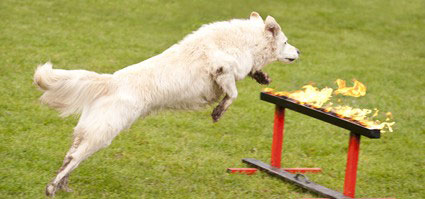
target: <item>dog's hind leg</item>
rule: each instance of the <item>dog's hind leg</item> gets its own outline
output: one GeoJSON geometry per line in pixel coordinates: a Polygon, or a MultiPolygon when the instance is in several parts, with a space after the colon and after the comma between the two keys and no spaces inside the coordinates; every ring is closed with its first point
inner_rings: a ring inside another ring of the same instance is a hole
{"type": "Polygon", "coordinates": [[[69,175],[71,171],[75,169],[81,162],[95,152],[101,148],[96,145],[92,145],[88,142],[84,142],[69,156],[65,163],[61,168],[58,173],[56,177],[46,188],[46,195],[51,196],[53,196],[57,190],[63,182],[64,181],[62,181],[65,176],[69,175]]]}
{"type": "MultiPolygon", "coordinates": [[[[58,171],[58,173],[60,172],[70,163],[71,159],[71,155],[77,148],[81,142],[81,136],[78,135],[78,131],[74,133],[73,143],[72,143],[71,147],[67,153],[64,159],[63,163],[61,167],[58,171]]],[[[58,184],[58,189],[61,189],[67,192],[72,192],[72,190],[73,189],[69,188],[68,183],[69,174],[66,174],[58,184]]]]}
{"type": "Polygon", "coordinates": [[[64,162],[57,175],[51,183],[46,186],[46,195],[53,196],[58,188],[65,188],[69,174],[84,160],[99,150],[108,146],[120,131],[130,126],[133,121],[139,116],[135,111],[128,107],[119,106],[115,103],[111,103],[108,105],[102,104],[99,109],[82,115],[80,119],[79,123],[75,129],[75,135],[79,140],[75,140],[64,161],[64,162]]]}

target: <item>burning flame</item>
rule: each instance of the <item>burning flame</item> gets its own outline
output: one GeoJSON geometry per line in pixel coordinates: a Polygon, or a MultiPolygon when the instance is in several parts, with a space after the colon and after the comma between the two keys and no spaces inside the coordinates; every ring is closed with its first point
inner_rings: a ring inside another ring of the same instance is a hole
{"type": "MultiPolygon", "coordinates": [[[[374,111],[367,109],[354,108],[349,106],[343,105],[333,106],[333,102],[329,102],[332,96],[332,92],[335,95],[341,94],[347,96],[358,97],[366,95],[366,86],[360,82],[354,79],[354,87],[346,87],[346,81],[339,79],[335,81],[339,88],[333,92],[333,89],[327,87],[320,89],[311,85],[306,85],[301,88],[304,89],[291,92],[283,91],[278,92],[273,89],[269,88],[264,89],[263,92],[269,93],[276,96],[284,96],[292,99],[296,102],[303,105],[307,105],[325,112],[331,112],[339,117],[351,120],[370,129],[379,129],[383,132],[387,130],[393,133],[392,126],[396,123],[391,121],[393,117],[391,112],[387,112],[385,122],[381,122],[378,120],[373,120],[379,115],[379,111],[375,107],[374,111]],[[373,111],[374,113],[370,116],[373,111]]],[[[339,98],[337,102],[341,102],[339,98]]]]}
{"type": "Polygon", "coordinates": [[[336,82],[338,86],[338,88],[334,93],[335,95],[340,94],[347,96],[351,96],[356,97],[364,96],[366,93],[366,86],[360,82],[355,79],[353,79],[354,85],[353,87],[346,87],[346,83],[345,80],[337,79],[336,82]]]}

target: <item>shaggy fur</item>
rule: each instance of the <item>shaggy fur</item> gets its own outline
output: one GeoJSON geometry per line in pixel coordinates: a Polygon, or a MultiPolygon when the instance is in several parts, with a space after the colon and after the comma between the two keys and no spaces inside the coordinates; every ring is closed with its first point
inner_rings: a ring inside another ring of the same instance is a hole
{"type": "Polygon", "coordinates": [[[278,60],[285,63],[290,63],[297,59],[299,54],[298,50],[289,44],[278,23],[269,15],[264,22],[258,13],[253,12],[249,19],[237,19],[205,25],[162,53],[142,62],[127,67],[112,74],[103,74],[82,70],[69,70],[53,69],[51,63],[47,63],[38,67],[34,75],[34,83],[44,92],[41,98],[41,102],[59,111],[63,117],[73,114],[80,114],[80,119],[74,130],[74,140],[57,175],[46,188],[46,194],[50,196],[54,195],[57,189],[68,191],[68,176],[82,161],[100,149],[108,146],[119,132],[129,127],[137,118],[147,116],[151,112],[163,109],[198,109],[218,101],[224,95],[223,99],[213,111],[212,116],[214,122],[218,121],[222,115],[237,97],[236,81],[250,76],[262,84],[267,84],[271,81],[267,74],[260,71],[265,65],[278,60]]]}

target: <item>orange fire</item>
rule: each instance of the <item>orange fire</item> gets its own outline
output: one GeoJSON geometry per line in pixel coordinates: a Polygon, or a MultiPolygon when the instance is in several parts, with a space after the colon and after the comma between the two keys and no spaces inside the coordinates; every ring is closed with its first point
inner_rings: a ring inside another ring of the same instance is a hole
{"type": "Polygon", "coordinates": [[[335,105],[330,101],[332,94],[336,95],[341,94],[347,96],[358,97],[366,95],[366,86],[360,82],[354,79],[354,83],[353,87],[347,87],[344,80],[339,79],[335,81],[339,88],[333,92],[333,89],[327,87],[320,89],[311,85],[306,85],[301,88],[304,89],[291,92],[283,91],[278,92],[273,89],[269,88],[264,89],[263,92],[269,93],[276,96],[284,96],[292,99],[297,103],[315,108],[325,112],[331,112],[339,117],[344,118],[357,123],[371,129],[379,129],[383,132],[388,131],[393,132],[392,127],[396,122],[391,122],[392,118],[392,114],[389,112],[386,113],[386,119],[384,123],[378,120],[374,120],[379,114],[379,110],[373,109],[375,110],[355,108],[344,105],[333,106],[335,105]],[[370,116],[373,111],[374,113],[370,116]]]}
{"type": "Polygon", "coordinates": [[[351,96],[356,97],[364,96],[366,93],[366,86],[360,82],[355,79],[353,79],[354,85],[353,87],[346,87],[346,83],[344,80],[338,79],[336,81],[338,88],[334,93],[335,95],[340,94],[347,96],[351,96]]]}

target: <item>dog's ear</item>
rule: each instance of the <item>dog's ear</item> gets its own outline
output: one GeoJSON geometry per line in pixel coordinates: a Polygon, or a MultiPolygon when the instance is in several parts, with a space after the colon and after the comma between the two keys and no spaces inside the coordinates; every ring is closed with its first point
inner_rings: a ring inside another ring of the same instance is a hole
{"type": "Polygon", "coordinates": [[[263,20],[261,16],[257,12],[253,11],[250,15],[250,20],[260,21],[263,22],[263,20]]]}
{"type": "Polygon", "coordinates": [[[281,31],[281,27],[280,26],[273,17],[269,16],[268,15],[265,21],[265,30],[273,35],[273,37],[277,36],[280,31],[281,31]]]}

